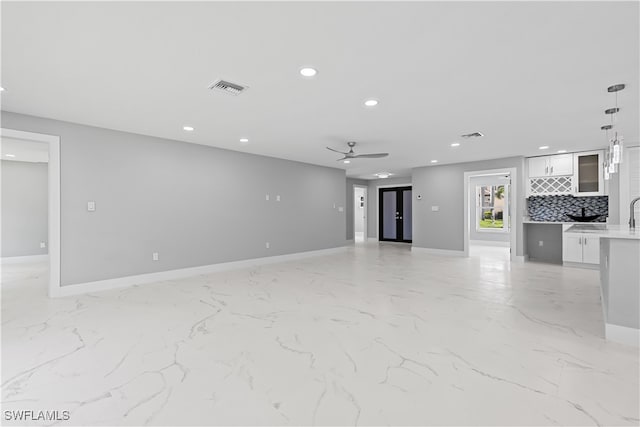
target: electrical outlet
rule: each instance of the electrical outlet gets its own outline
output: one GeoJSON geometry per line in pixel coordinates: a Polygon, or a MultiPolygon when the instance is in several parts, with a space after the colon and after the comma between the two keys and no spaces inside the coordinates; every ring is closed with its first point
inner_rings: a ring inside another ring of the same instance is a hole
{"type": "Polygon", "coordinates": [[[87,211],[92,212],[96,210],[96,205],[95,201],[88,201],[87,204],[87,211]]]}
{"type": "Polygon", "coordinates": [[[159,259],[159,253],[157,252],[153,252],[152,256],[152,260],[154,261],[158,261],[159,259]]]}
{"type": "Polygon", "coordinates": [[[544,243],[541,239],[538,243],[541,248],[544,244],[544,243]]]}
{"type": "Polygon", "coordinates": [[[270,248],[270,244],[271,243],[267,242],[265,244],[266,249],[269,249],[270,248]]]}
{"type": "Polygon", "coordinates": [[[46,248],[46,243],[44,242],[40,242],[40,248],[46,248]]]}
{"type": "Polygon", "coordinates": [[[431,210],[435,212],[439,211],[439,206],[431,206],[431,210]]]}

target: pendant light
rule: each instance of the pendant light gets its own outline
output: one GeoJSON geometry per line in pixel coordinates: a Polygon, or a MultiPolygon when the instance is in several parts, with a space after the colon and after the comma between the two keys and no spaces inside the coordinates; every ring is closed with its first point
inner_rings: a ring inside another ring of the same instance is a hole
{"type": "MultiPolygon", "coordinates": [[[[610,179],[610,164],[611,166],[610,157],[610,150],[608,149],[604,154],[603,166],[604,176],[605,181],[610,179]]],[[[614,126],[610,125],[603,125],[600,129],[605,131],[606,139],[608,145],[610,144],[609,131],[614,126]]]]}
{"type": "Polygon", "coordinates": [[[616,84],[607,88],[607,92],[615,94],[615,107],[604,110],[606,114],[610,116],[611,125],[602,126],[601,129],[606,130],[609,148],[606,162],[608,163],[608,168],[609,174],[618,172],[618,166],[623,160],[623,135],[618,131],[616,122],[617,118],[617,113],[621,110],[618,106],[618,92],[625,88],[625,84],[616,84]],[[610,135],[609,129],[612,131],[610,135]]]}

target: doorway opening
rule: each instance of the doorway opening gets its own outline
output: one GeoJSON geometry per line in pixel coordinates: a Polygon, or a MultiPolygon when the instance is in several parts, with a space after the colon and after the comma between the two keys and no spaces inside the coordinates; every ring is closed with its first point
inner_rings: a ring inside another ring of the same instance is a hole
{"type": "MultiPolygon", "coordinates": [[[[60,287],[60,162],[59,137],[55,136],[2,128],[0,134],[2,158],[2,252],[3,276],[10,275],[17,277],[21,275],[48,271],[47,293],[51,297],[59,295],[60,287]]],[[[3,284],[11,285],[11,281],[3,280],[3,284]]]]}
{"type": "Polygon", "coordinates": [[[382,187],[378,188],[378,216],[379,220],[378,235],[380,241],[410,243],[412,243],[412,190],[411,186],[403,186],[401,187],[382,187]]]}
{"type": "Polygon", "coordinates": [[[481,257],[508,261],[516,259],[516,233],[513,214],[516,210],[515,186],[514,182],[515,172],[513,168],[502,170],[494,170],[470,172],[465,172],[465,223],[464,244],[466,256],[481,257]]]}
{"type": "Polygon", "coordinates": [[[354,203],[353,209],[354,215],[354,239],[355,243],[362,243],[367,241],[367,229],[368,189],[366,186],[354,185],[353,189],[354,195],[353,199],[354,203]]]}

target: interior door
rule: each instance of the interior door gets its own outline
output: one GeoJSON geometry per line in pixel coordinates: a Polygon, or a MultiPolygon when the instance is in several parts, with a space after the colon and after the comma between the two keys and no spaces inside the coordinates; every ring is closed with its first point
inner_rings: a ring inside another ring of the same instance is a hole
{"type": "Polygon", "coordinates": [[[397,187],[393,188],[383,188],[379,189],[379,240],[384,241],[404,242],[408,243],[412,243],[412,194],[411,187],[397,187]]]}

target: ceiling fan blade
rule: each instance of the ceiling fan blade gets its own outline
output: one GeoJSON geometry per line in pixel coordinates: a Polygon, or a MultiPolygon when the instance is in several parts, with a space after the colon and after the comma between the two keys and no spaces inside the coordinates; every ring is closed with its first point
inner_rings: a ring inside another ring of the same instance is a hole
{"type": "Polygon", "coordinates": [[[355,155],[354,158],[380,158],[385,157],[389,155],[388,153],[377,153],[373,154],[367,154],[355,155]]]}
{"type": "Polygon", "coordinates": [[[347,154],[346,152],[342,152],[331,148],[329,147],[325,147],[329,150],[332,151],[345,155],[347,154]]]}
{"type": "Polygon", "coordinates": [[[336,160],[338,161],[342,161],[348,159],[349,159],[351,158],[346,156],[344,157],[336,160]]]}

